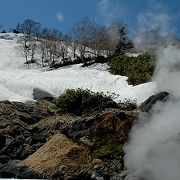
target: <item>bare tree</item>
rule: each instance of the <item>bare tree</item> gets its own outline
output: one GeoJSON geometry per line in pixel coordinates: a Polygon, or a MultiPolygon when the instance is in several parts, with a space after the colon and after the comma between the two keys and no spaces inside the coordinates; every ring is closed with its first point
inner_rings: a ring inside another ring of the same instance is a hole
{"type": "Polygon", "coordinates": [[[51,66],[51,67],[55,64],[55,60],[59,57],[61,56],[61,51],[60,53],[61,47],[61,43],[62,33],[59,31],[55,29],[53,30],[44,29],[42,32],[41,36],[40,45],[40,51],[42,64],[44,67],[44,63],[45,61],[48,62],[49,66],[51,66]]]}
{"type": "Polygon", "coordinates": [[[61,55],[63,63],[68,59],[68,49],[72,46],[71,37],[67,35],[66,34],[60,42],[60,47],[61,55]]]}
{"type": "Polygon", "coordinates": [[[37,49],[37,42],[39,41],[41,25],[39,22],[34,21],[30,19],[28,19],[23,22],[23,23],[17,25],[16,29],[23,34],[23,36],[21,36],[19,43],[20,41],[21,46],[20,46],[23,51],[23,52],[25,56],[26,62],[28,64],[30,62],[34,61],[35,54],[37,49]]]}
{"type": "Polygon", "coordinates": [[[96,27],[96,23],[91,19],[88,17],[86,17],[84,18],[74,25],[73,32],[75,43],[76,41],[78,45],[78,49],[80,53],[80,56],[82,60],[82,62],[84,62],[84,58],[86,51],[87,47],[93,47],[93,38],[96,27]]]}
{"type": "Polygon", "coordinates": [[[72,33],[68,36],[68,43],[69,41],[68,47],[71,51],[72,52],[72,56],[75,60],[76,56],[76,52],[78,47],[78,43],[77,43],[75,38],[74,37],[72,33]]]}
{"type": "Polygon", "coordinates": [[[97,27],[94,33],[92,41],[93,42],[92,44],[92,48],[94,52],[94,53],[96,56],[103,55],[104,55],[104,50],[105,52],[108,48],[107,45],[109,38],[108,40],[108,35],[106,31],[105,27],[97,27]]]}

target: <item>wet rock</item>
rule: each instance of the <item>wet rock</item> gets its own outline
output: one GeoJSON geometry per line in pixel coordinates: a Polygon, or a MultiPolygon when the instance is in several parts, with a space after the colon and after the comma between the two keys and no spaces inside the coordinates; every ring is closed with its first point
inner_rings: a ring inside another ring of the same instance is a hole
{"type": "Polygon", "coordinates": [[[169,93],[167,92],[161,92],[157,94],[150,97],[138,107],[139,110],[143,112],[149,112],[152,108],[155,103],[159,101],[165,102],[169,96],[169,93]]]}

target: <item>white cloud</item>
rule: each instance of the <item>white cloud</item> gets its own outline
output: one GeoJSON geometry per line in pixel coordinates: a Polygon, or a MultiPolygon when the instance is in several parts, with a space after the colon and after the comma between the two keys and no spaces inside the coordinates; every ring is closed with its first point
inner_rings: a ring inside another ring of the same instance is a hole
{"type": "Polygon", "coordinates": [[[56,15],[57,18],[59,22],[63,22],[64,20],[64,16],[62,12],[58,12],[56,15]]]}

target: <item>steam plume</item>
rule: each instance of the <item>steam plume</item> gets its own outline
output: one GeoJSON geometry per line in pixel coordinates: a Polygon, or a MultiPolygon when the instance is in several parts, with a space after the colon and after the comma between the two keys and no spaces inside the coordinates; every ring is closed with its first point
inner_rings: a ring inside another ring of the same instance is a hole
{"type": "MultiPolygon", "coordinates": [[[[156,83],[159,91],[168,91],[171,95],[165,103],[161,102],[157,102],[153,108],[152,113],[150,117],[139,117],[138,123],[134,125],[130,134],[130,139],[128,144],[125,149],[125,164],[128,170],[132,172],[129,176],[133,177],[134,176],[137,180],[141,179],[146,180],[180,180],[180,82],[180,51],[179,47],[170,45],[159,48],[156,54],[156,68],[155,73],[153,79],[156,83]]],[[[161,32],[161,36],[166,36],[172,32],[169,28],[169,23],[162,20],[169,20],[168,16],[163,15],[163,16],[158,15],[156,20],[164,24],[166,31],[161,32]],[[158,17],[162,17],[160,21],[158,19],[158,17]]],[[[151,27],[154,27],[153,23],[151,27]]],[[[128,180],[128,176],[125,178],[128,180]]]]}
{"type": "Polygon", "coordinates": [[[143,178],[147,180],[180,180],[180,86],[179,82],[180,78],[180,51],[177,47],[171,46],[167,46],[169,47],[159,49],[157,53],[157,61],[155,74],[153,79],[157,84],[159,91],[166,91],[171,93],[172,95],[166,103],[159,102],[154,106],[151,117],[147,119],[140,118],[139,123],[135,125],[130,135],[131,139],[128,145],[125,150],[126,154],[125,159],[125,163],[128,169],[136,172],[136,176],[143,178]]]}

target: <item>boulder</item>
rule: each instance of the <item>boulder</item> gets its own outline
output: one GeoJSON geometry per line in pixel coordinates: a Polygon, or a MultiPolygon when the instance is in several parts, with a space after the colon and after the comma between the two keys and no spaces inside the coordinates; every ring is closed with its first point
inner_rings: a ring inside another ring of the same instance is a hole
{"type": "Polygon", "coordinates": [[[52,94],[46,91],[39,88],[35,88],[34,90],[33,88],[33,99],[38,100],[44,99],[49,100],[51,101],[55,99],[55,96],[52,94]]]}
{"type": "Polygon", "coordinates": [[[156,105],[156,102],[160,101],[165,102],[169,96],[169,93],[167,92],[161,92],[157,94],[150,97],[138,107],[139,110],[143,112],[149,112],[152,108],[155,103],[156,105]]]}

